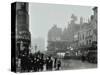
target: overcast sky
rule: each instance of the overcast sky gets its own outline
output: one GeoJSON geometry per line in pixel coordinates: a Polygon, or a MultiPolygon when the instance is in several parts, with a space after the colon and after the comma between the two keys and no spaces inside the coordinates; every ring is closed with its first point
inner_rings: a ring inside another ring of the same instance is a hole
{"type": "Polygon", "coordinates": [[[92,8],[94,7],[86,6],[81,6],[71,5],[51,4],[35,3],[30,3],[29,6],[29,13],[30,21],[29,19],[30,23],[30,29],[32,38],[40,37],[45,38],[47,39],[47,35],[48,31],[53,25],[53,24],[57,24],[57,26],[62,28],[62,30],[65,26],[67,28],[68,23],[70,20],[70,16],[73,14],[77,16],[78,18],[82,16],[83,17],[87,19],[93,14],[92,8]]]}

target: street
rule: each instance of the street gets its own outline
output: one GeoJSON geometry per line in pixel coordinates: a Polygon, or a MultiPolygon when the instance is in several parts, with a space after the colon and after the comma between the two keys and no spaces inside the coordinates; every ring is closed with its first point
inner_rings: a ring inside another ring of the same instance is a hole
{"type": "Polygon", "coordinates": [[[97,66],[97,64],[88,63],[87,61],[83,62],[80,60],[71,60],[73,59],[67,60],[63,60],[62,58],[62,65],[61,70],[65,70],[76,69],[83,69],[92,68],[96,68],[97,66]]]}

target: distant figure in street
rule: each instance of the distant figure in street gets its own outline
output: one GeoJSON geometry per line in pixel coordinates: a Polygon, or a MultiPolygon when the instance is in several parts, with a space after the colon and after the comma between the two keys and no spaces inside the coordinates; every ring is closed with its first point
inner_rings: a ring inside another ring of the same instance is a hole
{"type": "Polygon", "coordinates": [[[61,67],[61,62],[58,58],[57,63],[57,69],[58,71],[61,67]]]}
{"type": "Polygon", "coordinates": [[[47,56],[46,61],[46,70],[49,70],[49,58],[47,56]]]}
{"type": "Polygon", "coordinates": [[[49,63],[48,67],[49,65],[49,70],[52,70],[53,66],[53,59],[52,61],[51,57],[49,57],[49,63]]]}
{"type": "Polygon", "coordinates": [[[52,61],[51,57],[47,57],[46,62],[46,70],[52,70],[53,64],[53,59],[52,61]]]}
{"type": "Polygon", "coordinates": [[[40,58],[40,62],[39,65],[40,63],[39,67],[40,65],[40,70],[43,71],[44,67],[43,69],[44,63],[43,55],[42,54],[40,58]]]}
{"type": "Polygon", "coordinates": [[[54,63],[54,67],[56,71],[57,65],[57,58],[55,58],[54,63]]]}
{"type": "Polygon", "coordinates": [[[83,55],[81,57],[83,63],[85,60],[85,56],[83,55]]]}
{"type": "Polygon", "coordinates": [[[37,71],[37,67],[36,63],[37,65],[37,60],[35,56],[33,64],[35,73],[37,71]]]}

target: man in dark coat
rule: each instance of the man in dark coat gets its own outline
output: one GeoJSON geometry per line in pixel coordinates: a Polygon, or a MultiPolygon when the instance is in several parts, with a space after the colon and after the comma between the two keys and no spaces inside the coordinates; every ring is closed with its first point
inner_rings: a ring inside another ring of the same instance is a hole
{"type": "Polygon", "coordinates": [[[49,70],[49,58],[47,57],[45,62],[46,64],[46,70],[49,70]]]}
{"type": "Polygon", "coordinates": [[[61,67],[61,62],[58,58],[57,65],[57,69],[58,71],[61,67]]]}
{"type": "Polygon", "coordinates": [[[57,58],[55,58],[54,63],[54,67],[56,70],[57,66],[57,58]]]}
{"type": "Polygon", "coordinates": [[[48,69],[51,70],[52,70],[53,64],[53,59],[52,61],[51,57],[49,57],[48,65],[48,69]]]}

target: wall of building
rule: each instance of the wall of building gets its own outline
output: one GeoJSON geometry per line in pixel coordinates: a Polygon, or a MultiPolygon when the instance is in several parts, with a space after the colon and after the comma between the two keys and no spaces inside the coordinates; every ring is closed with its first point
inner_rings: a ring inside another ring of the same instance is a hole
{"type": "Polygon", "coordinates": [[[28,56],[29,50],[31,39],[31,35],[29,29],[29,20],[28,7],[28,3],[20,2],[16,2],[16,40],[17,50],[21,56],[22,54],[20,53],[27,54],[28,56]]]}
{"type": "Polygon", "coordinates": [[[97,42],[97,9],[95,6],[93,9],[94,13],[94,15],[91,15],[90,21],[87,22],[89,23],[83,23],[81,26],[80,30],[75,33],[74,32],[74,36],[76,36],[77,34],[78,37],[74,37],[74,42],[73,40],[74,44],[73,45],[77,47],[82,47],[83,46],[84,47],[91,46],[94,41],[97,42]],[[77,43],[77,44],[76,45],[76,43],[77,43]]]}

